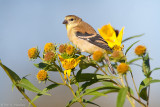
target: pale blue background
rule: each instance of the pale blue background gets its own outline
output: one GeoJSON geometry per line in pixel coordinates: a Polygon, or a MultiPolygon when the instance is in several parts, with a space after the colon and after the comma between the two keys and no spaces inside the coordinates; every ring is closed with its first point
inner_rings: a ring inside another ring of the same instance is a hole
{"type": "MultiPolygon", "coordinates": [[[[40,88],[44,88],[45,84],[38,84],[38,81],[36,79],[36,74],[38,71],[28,59],[27,54],[27,50],[32,47],[38,46],[42,51],[44,46],[46,42],[61,43],[65,43],[69,41],[67,37],[65,27],[62,23],[65,16],[73,14],[77,15],[87,22],[93,26],[96,30],[106,24],[111,23],[115,28],[120,29],[125,26],[124,34],[124,38],[131,36],[140,34],[145,33],[143,37],[138,38],[124,44],[126,49],[129,45],[137,40],[142,40],[136,45],[141,44],[146,46],[151,58],[153,59],[151,62],[151,68],[160,67],[160,57],[159,53],[160,39],[160,2],[157,0],[105,0],[78,0],[80,1],[72,0],[8,0],[0,0],[0,58],[4,64],[8,66],[18,74],[22,77],[28,74],[33,74],[27,78],[33,81],[31,82],[40,88]]],[[[29,104],[24,100],[19,100],[23,97],[15,88],[12,93],[11,87],[12,83],[11,82],[3,70],[0,67],[0,106],[7,107],[14,106],[17,104],[24,104],[21,106],[26,106],[29,104]]],[[[71,93],[68,88],[60,87],[49,93],[54,95],[50,97],[44,96],[35,102],[39,107],[63,107],[72,97],[71,93]]],[[[159,84],[153,84],[151,86],[150,107],[157,107],[160,105],[159,98],[160,94],[159,90],[160,86],[159,84]]],[[[115,106],[116,100],[116,94],[110,94],[107,98],[103,97],[95,101],[103,107],[109,106],[107,107],[115,106]]],[[[144,77],[140,69],[134,67],[133,72],[138,86],[140,81],[144,79],[144,77]]],[[[156,70],[152,75],[155,79],[160,79],[160,72],[156,70]]],[[[50,73],[50,75],[55,81],[60,81],[59,75],[55,73],[54,75],[50,73]]],[[[133,50],[136,47],[134,47],[128,56],[128,60],[129,59],[136,57],[133,50]]],[[[126,102],[124,106],[129,107],[128,102],[126,102]]],[[[29,96],[33,95],[31,92],[27,92],[29,96]]],[[[80,106],[78,103],[72,106],[80,106]]]]}

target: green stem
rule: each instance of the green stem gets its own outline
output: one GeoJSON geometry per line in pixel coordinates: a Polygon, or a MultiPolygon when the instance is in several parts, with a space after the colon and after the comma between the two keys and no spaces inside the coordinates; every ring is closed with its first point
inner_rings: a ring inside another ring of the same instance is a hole
{"type": "Polygon", "coordinates": [[[36,106],[26,94],[18,87],[17,88],[21,93],[28,102],[34,107],[36,107],[36,106]]]}
{"type": "MultiPolygon", "coordinates": [[[[132,95],[129,93],[128,94],[128,95],[139,103],[143,106],[146,107],[146,105],[142,102],[140,102],[142,101],[136,98],[132,95]]],[[[127,83],[128,84],[127,80],[126,81],[126,85],[127,83]]],[[[125,75],[125,79],[127,79],[126,77],[125,75]]],[[[127,85],[127,86],[128,86],[129,85],[127,85]]],[[[131,104],[132,104],[132,103],[131,102],[131,104]]],[[[134,106],[135,106],[135,105],[134,104],[134,106]]]]}
{"type": "Polygon", "coordinates": [[[129,89],[129,87],[127,79],[126,74],[124,75],[126,84],[129,89]]]}
{"type": "Polygon", "coordinates": [[[104,66],[106,71],[111,75],[113,74],[110,72],[109,72],[108,68],[104,62],[102,60],[102,62],[104,66]]]}
{"type": "Polygon", "coordinates": [[[138,91],[136,86],[132,72],[131,68],[130,71],[130,72],[134,86],[137,94],[138,95],[138,99],[141,101],[138,91]]]}
{"type": "Polygon", "coordinates": [[[126,73],[124,76],[125,80],[128,90],[128,95],[127,95],[129,98],[128,99],[130,102],[132,106],[133,107],[135,107],[135,101],[128,96],[132,95],[131,94],[129,88],[128,81],[127,80],[126,73]]]}
{"type": "Polygon", "coordinates": [[[65,82],[65,81],[61,73],[63,71],[60,70],[58,65],[54,62],[54,64],[58,71],[60,75],[63,82],[64,84],[65,82]]]}
{"type": "Polygon", "coordinates": [[[50,79],[48,79],[49,81],[55,84],[64,85],[66,84],[63,83],[58,83],[50,79]]]}
{"type": "Polygon", "coordinates": [[[96,65],[97,65],[99,70],[100,70],[106,75],[108,74],[96,63],[96,65]]]}
{"type": "Polygon", "coordinates": [[[132,107],[135,107],[135,104],[134,103],[129,96],[130,95],[127,95],[127,99],[128,99],[132,107]]]}
{"type": "MultiPolygon", "coordinates": [[[[106,75],[108,74],[96,63],[97,67],[98,65],[99,70],[100,70],[106,75]]],[[[114,80],[117,82],[117,86],[121,87],[121,85],[117,79],[114,80]]],[[[109,76],[113,76],[111,72],[110,74],[109,70],[108,73],[111,75],[109,76]]],[[[107,71],[107,68],[106,69],[107,71]]]]}
{"type": "Polygon", "coordinates": [[[125,84],[124,83],[122,74],[119,74],[121,83],[122,83],[122,86],[125,87],[125,84]]]}
{"type": "Polygon", "coordinates": [[[147,107],[145,104],[138,99],[131,95],[129,96],[131,97],[139,103],[145,107],[147,107]]]}
{"type": "Polygon", "coordinates": [[[77,97],[74,92],[71,86],[67,84],[66,85],[71,91],[73,95],[80,104],[84,107],[86,106],[82,103],[82,100],[77,97]]]}
{"type": "Polygon", "coordinates": [[[147,103],[147,107],[149,106],[149,102],[150,90],[150,84],[148,87],[148,96],[147,103]]]}
{"type": "MultiPolygon", "coordinates": [[[[129,101],[132,107],[135,107],[135,104],[134,103],[129,96],[131,95],[128,91],[127,93],[127,98],[129,101]]],[[[123,74],[118,75],[120,76],[120,79],[123,87],[125,87],[124,81],[123,78],[123,74]]],[[[126,78],[125,76],[126,85],[127,83],[127,89],[128,87],[128,83],[126,78]]]]}

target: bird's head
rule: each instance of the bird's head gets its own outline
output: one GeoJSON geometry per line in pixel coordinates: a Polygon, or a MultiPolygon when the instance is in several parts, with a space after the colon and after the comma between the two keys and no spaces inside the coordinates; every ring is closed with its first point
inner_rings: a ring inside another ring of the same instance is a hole
{"type": "Polygon", "coordinates": [[[81,23],[82,19],[74,15],[68,15],[67,17],[66,15],[64,22],[63,20],[63,24],[65,24],[67,28],[68,29],[72,27],[74,27],[78,25],[80,21],[81,23]]]}

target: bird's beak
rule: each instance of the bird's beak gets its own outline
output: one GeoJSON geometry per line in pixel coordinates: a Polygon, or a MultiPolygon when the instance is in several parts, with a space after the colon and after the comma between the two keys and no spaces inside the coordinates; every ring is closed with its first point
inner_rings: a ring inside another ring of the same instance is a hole
{"type": "Polygon", "coordinates": [[[68,22],[69,21],[65,20],[64,19],[63,24],[67,24],[68,22]]]}

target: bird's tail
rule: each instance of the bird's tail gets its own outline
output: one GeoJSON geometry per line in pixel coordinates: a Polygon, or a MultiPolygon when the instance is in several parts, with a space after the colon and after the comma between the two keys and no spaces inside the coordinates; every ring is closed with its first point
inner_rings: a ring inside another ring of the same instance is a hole
{"type": "Polygon", "coordinates": [[[107,54],[104,54],[105,59],[104,57],[104,59],[106,63],[107,63],[110,70],[113,74],[117,74],[116,73],[110,62],[109,58],[107,54]]]}

